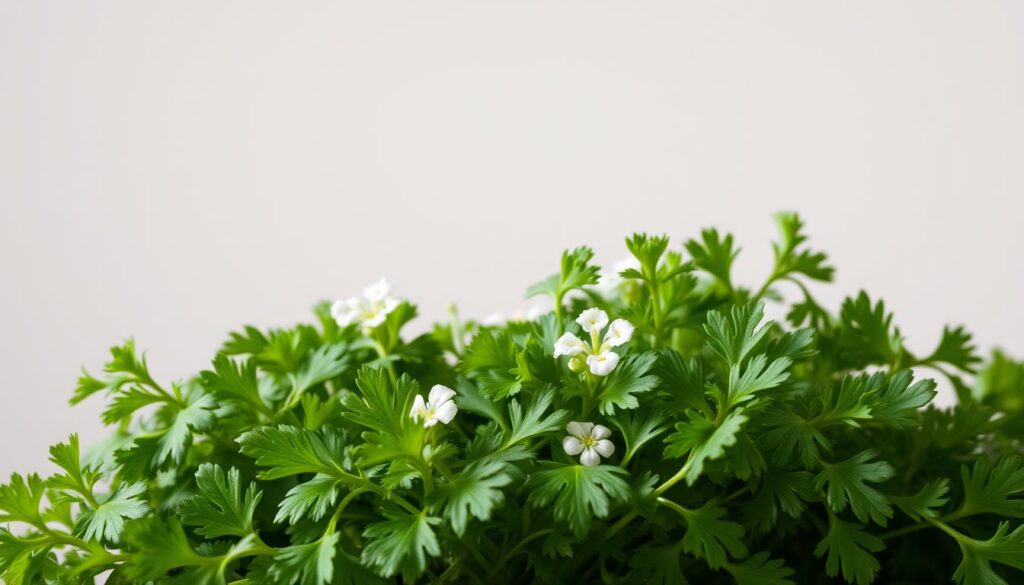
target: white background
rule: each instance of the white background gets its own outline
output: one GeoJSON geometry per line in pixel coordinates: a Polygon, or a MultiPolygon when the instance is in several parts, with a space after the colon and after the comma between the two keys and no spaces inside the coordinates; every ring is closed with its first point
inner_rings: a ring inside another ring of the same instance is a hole
{"type": "Polygon", "coordinates": [[[244,324],[281,325],[305,318],[315,300],[355,293],[384,274],[430,318],[441,317],[449,300],[473,317],[519,308],[527,285],[555,270],[562,248],[590,243],[607,263],[624,256],[623,237],[635,229],[669,233],[676,246],[709,224],[734,231],[744,248],[738,269],[746,284],[757,286],[769,267],[773,211],[792,208],[805,214],[813,244],[829,251],[840,272],[825,298],[832,304],[864,287],[889,302],[912,349],[928,349],[946,322],[968,324],[984,349],[997,345],[1024,356],[1024,265],[1021,261],[1024,169],[1024,3],[1010,1],[792,2],[258,2],[0,1],[0,473],[45,469],[46,447],[77,429],[88,444],[102,436],[99,399],[73,409],[67,405],[80,366],[100,369],[108,346],[134,335],[161,379],[183,377],[204,367],[228,331],[244,324]]]}

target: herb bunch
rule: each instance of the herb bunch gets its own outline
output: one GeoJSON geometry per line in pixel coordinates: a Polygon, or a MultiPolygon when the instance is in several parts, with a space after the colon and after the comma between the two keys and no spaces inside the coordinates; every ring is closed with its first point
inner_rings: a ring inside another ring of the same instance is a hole
{"type": "Polygon", "coordinates": [[[109,400],[101,419],[115,430],[109,440],[83,452],[75,434],[49,450],[57,471],[49,477],[13,475],[0,496],[0,573],[7,584],[132,583],[244,584],[483,583],[736,583],[740,585],[841,582],[1000,584],[1024,582],[1024,445],[1024,364],[997,352],[984,368],[965,329],[948,326],[927,356],[910,352],[884,303],[861,292],[832,313],[813,297],[811,283],[832,281],[833,271],[824,254],[809,248],[799,216],[781,213],[772,269],[763,284],[751,289],[733,281],[732,266],[739,252],[732,237],[709,228],[677,250],[666,237],[636,234],[625,241],[633,260],[619,272],[602,276],[585,246],[563,253],[559,272],[528,290],[553,299],[553,312],[494,325],[452,318],[415,338],[401,335],[417,309],[379,282],[359,297],[317,306],[315,323],[264,331],[250,326],[231,334],[208,368],[188,381],[156,381],[132,341],[113,348],[101,375],[82,374],[71,402],[102,394],[109,400]],[[948,379],[959,400],[951,409],[930,405],[937,385],[926,375],[948,379]],[[765,301],[787,309],[784,324],[765,319],[765,301]]]}

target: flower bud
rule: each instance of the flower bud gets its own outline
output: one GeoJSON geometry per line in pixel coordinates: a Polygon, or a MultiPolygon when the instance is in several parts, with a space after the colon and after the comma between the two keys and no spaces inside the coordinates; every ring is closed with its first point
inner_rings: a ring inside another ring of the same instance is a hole
{"type": "Polygon", "coordinates": [[[569,361],[568,365],[571,371],[578,373],[582,372],[587,369],[586,359],[581,353],[572,357],[569,361]]]}

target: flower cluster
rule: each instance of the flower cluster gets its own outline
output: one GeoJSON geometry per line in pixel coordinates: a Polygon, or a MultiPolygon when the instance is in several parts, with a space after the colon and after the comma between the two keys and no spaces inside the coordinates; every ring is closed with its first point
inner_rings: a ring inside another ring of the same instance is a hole
{"type": "Polygon", "coordinates": [[[554,348],[554,357],[565,355],[571,357],[570,366],[574,371],[582,371],[584,364],[589,367],[591,373],[598,376],[605,376],[612,372],[618,363],[620,356],[610,349],[628,343],[632,336],[635,327],[626,319],[617,319],[609,324],[609,318],[606,312],[597,308],[591,308],[582,312],[575,321],[592,337],[589,343],[582,340],[572,333],[566,332],[556,342],[554,348]],[[601,333],[607,325],[608,329],[602,340],[601,333]]]}
{"type": "Polygon", "coordinates": [[[334,302],[331,308],[331,314],[339,326],[345,327],[356,322],[360,323],[363,328],[368,330],[378,326],[384,322],[388,314],[392,312],[400,303],[399,299],[391,295],[391,287],[387,280],[383,278],[363,290],[363,298],[354,297],[334,302]]]}

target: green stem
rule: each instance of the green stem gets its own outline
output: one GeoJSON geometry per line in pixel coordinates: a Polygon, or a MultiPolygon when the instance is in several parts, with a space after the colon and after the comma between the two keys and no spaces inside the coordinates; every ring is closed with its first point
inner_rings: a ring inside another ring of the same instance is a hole
{"type": "MultiPolygon", "coordinates": [[[[678,472],[655,489],[651,494],[660,502],[662,498],[659,497],[674,485],[683,479],[687,475],[693,460],[693,453],[692,450],[686,461],[678,472]]],[[[617,533],[621,530],[640,514],[634,510],[628,513],[613,525],[610,528],[605,534],[605,538],[609,538],[617,533]]]]}
{"type": "Polygon", "coordinates": [[[653,349],[659,349],[662,342],[662,323],[663,315],[661,309],[659,283],[656,277],[645,281],[651,298],[653,318],[654,332],[654,341],[652,345],[653,349]]]}
{"type": "Polygon", "coordinates": [[[771,284],[773,284],[779,277],[776,267],[763,285],[755,294],[752,299],[755,302],[761,299],[767,292],[771,284]]]}
{"type": "Polygon", "coordinates": [[[519,554],[524,549],[527,544],[536,539],[554,532],[554,529],[541,529],[525,537],[503,556],[491,569],[485,576],[485,580],[489,580],[496,575],[501,568],[512,558],[519,554]]]}
{"type": "Polygon", "coordinates": [[[332,516],[325,531],[324,536],[326,536],[334,532],[338,521],[340,520],[342,513],[350,502],[360,495],[368,490],[361,488],[349,492],[342,500],[339,504],[335,512],[332,516]]]}

